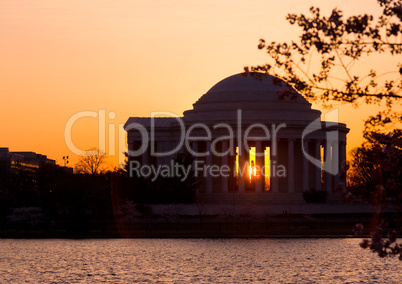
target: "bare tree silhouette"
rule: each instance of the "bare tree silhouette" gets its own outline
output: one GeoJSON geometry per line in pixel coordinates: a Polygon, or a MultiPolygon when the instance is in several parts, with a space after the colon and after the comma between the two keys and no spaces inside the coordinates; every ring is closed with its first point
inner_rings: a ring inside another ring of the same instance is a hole
{"type": "Polygon", "coordinates": [[[74,168],[75,173],[82,174],[93,174],[91,175],[101,174],[105,173],[107,169],[106,163],[107,157],[105,153],[101,150],[95,147],[94,147],[85,151],[85,153],[81,158],[74,168]]]}

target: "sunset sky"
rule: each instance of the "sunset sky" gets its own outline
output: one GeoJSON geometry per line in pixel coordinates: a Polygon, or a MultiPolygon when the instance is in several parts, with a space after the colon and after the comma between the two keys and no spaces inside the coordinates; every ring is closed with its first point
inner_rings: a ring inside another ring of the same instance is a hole
{"type": "MultiPolygon", "coordinates": [[[[62,164],[62,157],[69,154],[71,166],[79,159],[67,147],[64,137],[65,126],[70,117],[79,112],[84,111],[115,113],[115,119],[106,118],[107,125],[125,123],[129,116],[149,116],[151,111],[170,111],[182,115],[183,111],[190,109],[195,101],[217,82],[233,74],[241,72],[246,65],[261,64],[267,62],[267,55],[257,49],[258,40],[263,37],[268,41],[284,41],[294,39],[300,34],[300,29],[289,24],[285,19],[288,12],[306,13],[312,5],[320,7],[323,14],[329,14],[334,6],[344,11],[345,16],[363,13],[378,15],[381,11],[375,0],[344,1],[256,0],[171,0],[149,1],[121,0],[112,1],[100,0],[71,1],[59,0],[0,0],[0,147],[8,147],[12,151],[32,151],[44,154],[62,164]]],[[[362,142],[363,119],[378,110],[377,106],[361,107],[356,110],[351,106],[335,104],[340,108],[340,121],[346,123],[351,130],[348,136],[348,151],[362,142]]],[[[84,149],[98,146],[98,119],[89,117],[77,120],[72,130],[72,138],[77,147],[84,149]]],[[[380,60],[375,58],[368,63],[381,70],[389,70],[394,67],[397,58],[385,57],[380,60]]],[[[117,166],[117,157],[110,157],[110,162],[117,166]]],[[[116,154],[126,150],[120,147],[115,149],[116,154]]],[[[318,104],[312,107],[322,109],[318,104]]]]}

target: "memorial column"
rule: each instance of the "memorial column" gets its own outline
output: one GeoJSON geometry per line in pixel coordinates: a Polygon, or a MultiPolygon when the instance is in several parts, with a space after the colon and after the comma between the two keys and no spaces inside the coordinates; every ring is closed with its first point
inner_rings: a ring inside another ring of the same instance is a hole
{"type": "Polygon", "coordinates": [[[288,168],[287,172],[288,176],[288,192],[293,192],[295,191],[294,184],[294,139],[288,139],[288,168]]]}
{"type": "MultiPolygon", "coordinates": [[[[321,163],[319,168],[315,164],[315,190],[320,191],[321,189],[321,163]]],[[[321,147],[320,149],[321,144],[320,140],[316,140],[315,143],[315,159],[318,159],[316,160],[321,161],[321,147]]]]}
{"type": "MultiPolygon", "coordinates": [[[[206,160],[206,166],[209,170],[212,165],[212,158],[211,145],[211,141],[207,141],[206,144],[207,153],[206,160]]],[[[213,186],[212,177],[209,171],[207,171],[206,176],[206,193],[212,193],[213,191],[213,186]]]]}
{"type": "MultiPolygon", "coordinates": [[[[308,155],[303,155],[303,191],[307,191],[310,189],[309,186],[309,162],[307,156],[308,155]]],[[[304,153],[308,154],[309,144],[310,143],[306,140],[304,140],[302,146],[304,150],[304,153]]]]}
{"type": "Polygon", "coordinates": [[[256,156],[255,158],[256,162],[256,166],[255,164],[258,173],[257,177],[256,186],[256,192],[261,193],[259,192],[263,192],[264,171],[265,161],[264,150],[262,146],[262,142],[260,141],[256,141],[256,156]]]}
{"type": "MultiPolygon", "coordinates": [[[[228,191],[228,183],[229,179],[228,175],[230,175],[230,171],[229,170],[226,174],[226,171],[221,171],[222,177],[221,175],[222,186],[221,184],[222,189],[222,193],[227,193],[228,191]]],[[[220,168],[222,169],[229,168],[229,153],[227,154],[225,154],[222,156],[220,168]]],[[[228,141],[224,140],[222,142],[222,153],[226,153],[228,150],[228,141]]]]}

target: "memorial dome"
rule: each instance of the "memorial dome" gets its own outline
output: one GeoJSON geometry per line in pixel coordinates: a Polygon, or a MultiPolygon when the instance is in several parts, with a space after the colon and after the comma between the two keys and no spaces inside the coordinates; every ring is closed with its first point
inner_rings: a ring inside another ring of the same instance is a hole
{"type": "Polygon", "coordinates": [[[184,112],[184,118],[188,121],[226,121],[236,119],[238,110],[242,110],[242,117],[247,120],[268,121],[272,122],[291,121],[310,121],[314,120],[320,116],[320,111],[311,109],[311,104],[301,95],[291,88],[291,96],[282,97],[281,93],[289,90],[289,86],[284,82],[280,86],[274,83],[274,76],[264,74],[258,79],[254,76],[246,76],[243,74],[237,74],[226,78],[217,83],[211,88],[193,104],[193,109],[184,112]]]}

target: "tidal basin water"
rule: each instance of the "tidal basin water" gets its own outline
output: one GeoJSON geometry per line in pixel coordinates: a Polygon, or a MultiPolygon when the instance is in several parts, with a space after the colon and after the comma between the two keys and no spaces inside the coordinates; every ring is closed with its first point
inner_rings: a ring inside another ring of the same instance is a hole
{"type": "Polygon", "coordinates": [[[0,239],[0,283],[179,283],[402,283],[401,261],[394,259],[381,259],[368,251],[358,248],[359,239],[112,239],[68,240],[64,239],[50,240],[28,240],[0,239]]]}

